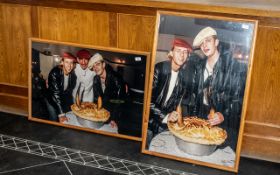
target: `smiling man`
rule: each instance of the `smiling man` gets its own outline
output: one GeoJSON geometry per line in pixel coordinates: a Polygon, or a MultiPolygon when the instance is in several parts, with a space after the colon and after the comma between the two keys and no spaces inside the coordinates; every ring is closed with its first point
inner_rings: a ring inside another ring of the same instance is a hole
{"type": "Polygon", "coordinates": [[[50,120],[56,121],[63,122],[67,119],[65,115],[66,112],[70,111],[70,107],[73,103],[72,92],[76,84],[76,76],[73,71],[74,67],[75,67],[76,59],[71,53],[65,52],[61,55],[62,59],[62,60],[61,64],[53,68],[50,72],[48,78],[48,96],[47,105],[50,115],[50,120]]]}
{"type": "Polygon", "coordinates": [[[112,113],[116,110],[112,110],[112,103],[109,101],[116,100],[121,100],[125,99],[126,95],[125,85],[124,81],[121,76],[114,71],[110,65],[106,64],[101,54],[97,53],[90,58],[90,60],[88,66],[89,69],[95,72],[95,76],[93,80],[94,100],[94,102],[97,102],[99,96],[100,98],[101,96],[105,109],[106,107],[111,110],[109,110],[111,114],[110,119],[110,124],[112,128],[117,128],[118,116],[118,114],[114,114],[112,113]]]}
{"type": "Polygon", "coordinates": [[[168,60],[161,62],[157,63],[155,66],[153,80],[152,94],[152,98],[150,107],[149,130],[153,135],[148,137],[153,137],[157,134],[167,129],[166,121],[167,117],[172,118],[172,115],[176,115],[176,108],[179,103],[180,99],[182,98],[184,89],[183,82],[184,75],[182,69],[186,62],[189,56],[192,51],[192,47],[187,42],[182,39],[177,38],[173,40],[173,41],[171,50],[168,55],[168,60]]]}
{"type": "Polygon", "coordinates": [[[89,60],[91,57],[91,55],[89,51],[84,49],[77,51],[77,59],[78,63],[74,71],[77,77],[77,81],[75,89],[73,91],[73,98],[75,99],[78,88],[80,85],[80,90],[79,94],[81,98],[80,100],[84,102],[93,102],[93,81],[92,81],[95,75],[95,72],[89,70],[88,67],[89,60]]]}

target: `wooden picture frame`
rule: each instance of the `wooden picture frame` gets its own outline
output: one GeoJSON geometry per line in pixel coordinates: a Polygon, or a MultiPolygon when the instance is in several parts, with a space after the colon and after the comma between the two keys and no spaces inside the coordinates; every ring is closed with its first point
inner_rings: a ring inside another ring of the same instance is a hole
{"type": "Polygon", "coordinates": [[[149,85],[145,120],[143,126],[143,133],[142,152],[148,154],[211,167],[229,171],[237,172],[239,163],[243,131],[250,85],[251,73],[258,22],[254,20],[223,17],[164,11],[158,11],[151,64],[151,74],[149,78],[149,85]],[[210,129],[220,134],[210,134],[210,129]],[[218,143],[219,138],[224,138],[218,143]]]}
{"type": "Polygon", "coordinates": [[[57,41],[34,38],[30,38],[29,43],[30,52],[29,61],[29,120],[97,133],[116,137],[134,140],[141,141],[142,127],[146,99],[147,81],[146,70],[149,70],[149,64],[150,60],[148,52],[135,51],[108,47],[104,47],[57,41]],[[80,114],[82,109],[88,112],[91,107],[91,113],[87,117],[85,113],[80,114]],[[95,73],[101,70],[106,73],[106,78],[100,73],[95,73]],[[73,59],[78,59],[76,52],[80,58],[77,64],[73,59]],[[100,98],[94,97],[94,94],[99,94],[100,98]],[[92,105],[87,107],[86,102],[92,105]],[[91,70],[87,67],[91,64],[91,70]],[[87,63],[83,62],[87,59],[87,63]]]}

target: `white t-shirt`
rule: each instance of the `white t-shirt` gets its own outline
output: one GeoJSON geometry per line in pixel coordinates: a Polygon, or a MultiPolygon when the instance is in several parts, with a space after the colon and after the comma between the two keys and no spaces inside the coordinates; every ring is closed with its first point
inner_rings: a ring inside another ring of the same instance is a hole
{"type": "Polygon", "coordinates": [[[69,75],[65,75],[64,73],[64,90],[66,90],[68,86],[69,75]]]}
{"type": "Polygon", "coordinates": [[[84,89],[83,99],[81,99],[84,103],[85,101],[89,102],[93,102],[93,79],[95,75],[95,72],[90,70],[87,67],[84,71],[81,67],[80,64],[77,64],[75,70],[74,70],[77,77],[77,82],[72,94],[74,99],[75,99],[78,88],[80,83],[81,83],[80,92],[80,98],[83,91],[84,89]]]}
{"type": "Polygon", "coordinates": [[[171,72],[171,76],[169,85],[167,95],[165,101],[165,103],[168,101],[171,96],[172,93],[176,84],[177,79],[178,75],[178,72],[176,72],[172,70],[171,72]]]}
{"type": "MultiPolygon", "coordinates": [[[[208,63],[206,63],[206,67],[204,71],[204,83],[207,79],[207,78],[213,74],[213,69],[211,69],[208,63]]],[[[205,91],[204,93],[203,100],[203,104],[208,105],[209,105],[207,98],[207,95],[205,91]]]]}
{"type": "MultiPolygon", "coordinates": [[[[168,89],[167,95],[165,101],[166,104],[167,102],[171,96],[173,91],[176,84],[177,79],[178,75],[179,72],[176,72],[172,70],[171,72],[171,76],[168,89]]],[[[162,123],[167,123],[168,113],[163,120],[162,123]]]]}

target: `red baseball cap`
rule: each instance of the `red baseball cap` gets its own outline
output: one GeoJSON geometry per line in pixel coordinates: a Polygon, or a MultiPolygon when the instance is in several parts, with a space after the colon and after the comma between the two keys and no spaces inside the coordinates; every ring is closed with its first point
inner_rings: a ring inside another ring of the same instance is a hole
{"type": "Polygon", "coordinates": [[[80,59],[84,59],[82,58],[87,59],[89,60],[91,57],[91,55],[89,51],[84,49],[80,50],[79,50],[76,55],[78,55],[76,56],[80,59]]]}
{"type": "Polygon", "coordinates": [[[72,54],[68,52],[64,52],[61,57],[62,57],[62,59],[66,58],[69,59],[74,60],[75,63],[76,61],[76,57],[72,55],[72,54]]]}
{"type": "Polygon", "coordinates": [[[173,40],[172,49],[173,50],[175,46],[187,48],[189,52],[192,52],[193,49],[192,49],[191,45],[184,40],[179,38],[176,38],[173,40]]]}

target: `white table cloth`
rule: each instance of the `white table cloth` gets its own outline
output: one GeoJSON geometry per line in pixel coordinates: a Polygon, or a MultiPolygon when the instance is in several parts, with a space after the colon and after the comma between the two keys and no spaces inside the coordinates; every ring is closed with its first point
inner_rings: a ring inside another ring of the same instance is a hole
{"type": "Polygon", "coordinates": [[[165,131],[155,136],[152,140],[149,146],[149,150],[152,151],[176,156],[195,160],[217,164],[225,166],[234,167],[235,159],[235,152],[228,146],[222,149],[216,149],[215,152],[207,156],[199,156],[191,155],[182,151],[178,148],[173,134],[168,131],[165,131]]]}
{"type": "MultiPolygon", "coordinates": [[[[79,122],[78,123],[77,116],[71,111],[66,113],[66,117],[68,118],[68,121],[65,121],[64,124],[72,125],[81,127],[85,127],[86,126],[82,126],[79,122]]],[[[95,130],[107,131],[108,132],[114,133],[118,133],[118,129],[117,128],[113,128],[109,125],[111,124],[105,124],[100,128],[95,130]]],[[[92,129],[91,127],[90,129],[92,129]]]]}

